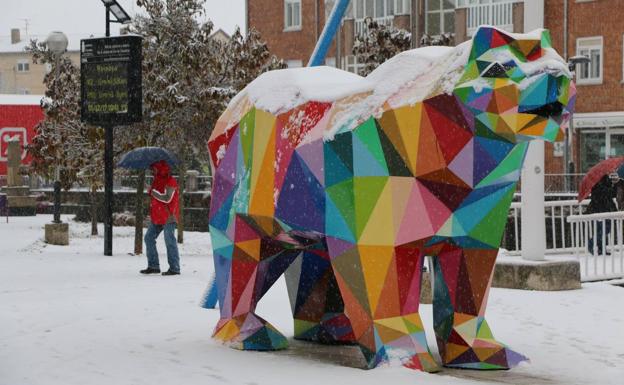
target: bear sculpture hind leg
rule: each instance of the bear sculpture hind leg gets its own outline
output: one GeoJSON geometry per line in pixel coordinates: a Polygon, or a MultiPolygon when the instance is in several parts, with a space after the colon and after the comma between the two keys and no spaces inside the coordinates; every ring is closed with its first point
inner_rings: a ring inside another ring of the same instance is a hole
{"type": "Polygon", "coordinates": [[[349,320],[344,313],[344,305],[329,258],[325,242],[319,242],[311,248],[301,253],[285,274],[294,322],[294,338],[302,340],[326,344],[349,344],[355,341],[349,320]]]}
{"type": "Polygon", "coordinates": [[[227,274],[227,282],[224,293],[220,293],[220,305],[221,318],[214,331],[213,337],[234,348],[245,350],[279,350],[287,347],[287,340],[278,330],[265,320],[255,314],[256,307],[261,298],[288,267],[301,251],[284,248],[283,242],[275,239],[276,231],[268,231],[249,218],[238,215],[236,219],[235,239],[231,251],[231,259],[229,264],[215,264],[221,271],[217,270],[217,275],[227,274]]]}
{"type": "Polygon", "coordinates": [[[428,349],[424,328],[418,312],[423,254],[416,248],[407,247],[354,245],[346,248],[343,246],[339,252],[332,251],[332,264],[345,306],[345,313],[349,317],[355,338],[363,354],[369,368],[374,368],[381,363],[391,361],[400,361],[405,367],[431,372],[440,370],[428,349]]]}
{"type": "Polygon", "coordinates": [[[434,260],[434,289],[433,304],[434,326],[441,358],[445,366],[468,369],[508,369],[528,359],[510,349],[505,345],[495,340],[491,330],[484,316],[496,258],[498,249],[464,249],[451,247],[440,253],[434,260]]]}

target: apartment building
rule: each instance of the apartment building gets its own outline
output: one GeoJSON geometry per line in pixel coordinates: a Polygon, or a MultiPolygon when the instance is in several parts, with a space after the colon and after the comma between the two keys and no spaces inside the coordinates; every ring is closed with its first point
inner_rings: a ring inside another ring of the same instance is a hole
{"type": "MultiPolygon", "coordinates": [[[[352,54],[353,43],[356,36],[365,32],[365,18],[370,17],[381,23],[416,32],[416,41],[420,41],[424,34],[434,38],[444,34],[452,35],[455,44],[469,39],[478,26],[482,24],[495,25],[511,32],[523,32],[524,8],[524,1],[501,0],[351,0],[339,32],[328,54],[326,63],[355,73],[361,66],[352,54]],[[412,3],[416,3],[415,17],[412,21],[412,3]]],[[[331,10],[336,0],[247,0],[247,27],[259,30],[272,52],[287,61],[290,67],[302,66],[307,63],[331,10]]]]}
{"type": "MultiPolygon", "coordinates": [[[[19,29],[11,29],[10,36],[0,36],[0,94],[26,94],[41,95],[45,93],[45,87],[43,83],[44,76],[51,67],[41,64],[33,64],[32,57],[29,53],[25,52],[25,48],[30,44],[30,39],[37,39],[39,42],[45,40],[46,36],[24,36],[19,29]]],[[[81,37],[73,36],[68,36],[69,44],[67,53],[73,62],[79,64],[79,50],[81,37]]]]}
{"type": "MultiPolygon", "coordinates": [[[[525,21],[543,18],[545,27],[551,30],[554,48],[567,60],[576,55],[589,56],[592,63],[578,66],[576,79],[578,92],[576,113],[572,126],[568,148],[562,143],[546,144],[545,155],[546,188],[555,191],[563,188],[563,173],[583,173],[599,161],[608,157],[624,155],[624,21],[624,0],[363,0],[352,0],[325,63],[356,73],[361,65],[351,53],[355,36],[365,32],[365,17],[371,17],[383,24],[417,32],[416,37],[418,42],[425,34],[434,37],[444,34],[452,34],[455,45],[469,39],[479,25],[490,24],[511,32],[524,32],[525,21]],[[566,148],[569,165],[565,168],[566,148]],[[411,8],[414,2],[417,8],[413,13],[411,8]],[[543,14],[539,14],[541,7],[543,3],[543,14]]],[[[335,0],[247,0],[247,25],[260,31],[274,54],[288,61],[289,67],[306,65],[335,0]]]]}

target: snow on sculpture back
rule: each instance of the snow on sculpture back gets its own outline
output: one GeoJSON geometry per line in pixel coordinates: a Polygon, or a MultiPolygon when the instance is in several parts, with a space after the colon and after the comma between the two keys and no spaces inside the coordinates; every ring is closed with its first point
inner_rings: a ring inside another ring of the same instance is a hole
{"type": "Polygon", "coordinates": [[[552,48],[547,30],[524,35],[509,34],[490,27],[481,27],[472,40],[453,48],[442,47],[418,49],[397,55],[365,78],[326,67],[276,71],[260,76],[234,99],[217,124],[208,144],[214,169],[210,224],[221,316],[213,337],[233,347],[248,350],[272,350],[286,347],[287,341],[272,325],[254,313],[258,301],[285,271],[295,326],[295,338],[327,343],[357,342],[369,368],[394,358],[411,368],[435,372],[438,367],[429,350],[418,311],[423,257],[433,256],[434,295],[433,304],[434,327],[443,366],[479,369],[503,369],[527,359],[496,340],[484,316],[492,273],[506,219],[530,139],[558,140],[569,119],[576,93],[565,63],[552,48]]]}

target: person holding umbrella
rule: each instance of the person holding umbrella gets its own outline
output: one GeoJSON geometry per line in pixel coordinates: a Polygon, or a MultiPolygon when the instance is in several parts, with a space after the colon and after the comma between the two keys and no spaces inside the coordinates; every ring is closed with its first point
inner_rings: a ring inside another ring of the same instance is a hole
{"type": "Polygon", "coordinates": [[[161,273],[158,254],[156,244],[156,239],[163,230],[167,253],[169,270],[161,274],[165,276],[180,275],[179,253],[174,233],[179,219],[179,191],[177,183],[170,173],[171,167],[177,163],[175,157],[165,149],[154,147],[142,147],[131,151],[124,155],[117,166],[132,169],[144,169],[149,166],[154,176],[152,184],[148,190],[150,197],[150,223],[144,238],[148,264],[146,269],[140,270],[140,274],[157,274],[161,273]]]}
{"type": "MultiPolygon", "coordinates": [[[[589,214],[618,211],[614,200],[616,197],[616,185],[619,181],[619,177],[617,173],[612,173],[602,177],[599,182],[595,184],[591,190],[590,202],[585,213],[589,214]]],[[[604,230],[603,223],[599,222],[596,227],[596,235],[589,240],[588,249],[592,255],[594,251],[594,240],[596,244],[598,255],[602,255],[603,251],[603,237],[608,237],[611,231],[611,221],[608,220],[604,222],[604,230]]]]}
{"type": "Polygon", "coordinates": [[[159,259],[156,244],[156,240],[160,233],[164,230],[164,236],[166,247],[169,267],[168,271],[161,273],[166,276],[175,275],[180,275],[179,254],[175,237],[174,232],[176,228],[179,215],[179,192],[177,182],[170,174],[170,168],[166,161],[162,160],[151,165],[151,169],[153,173],[154,177],[152,184],[148,191],[151,198],[150,205],[150,223],[144,238],[146,249],[148,263],[148,267],[139,273],[146,274],[160,273],[159,259]]]}

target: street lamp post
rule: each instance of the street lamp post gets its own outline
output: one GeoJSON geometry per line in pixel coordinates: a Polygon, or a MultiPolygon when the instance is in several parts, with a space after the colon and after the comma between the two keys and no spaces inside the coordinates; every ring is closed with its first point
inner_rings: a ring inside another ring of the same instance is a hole
{"type": "MultiPolygon", "coordinates": [[[[104,182],[105,188],[104,211],[104,255],[108,256],[112,256],[113,241],[112,236],[112,230],[113,226],[112,222],[113,208],[113,160],[114,124],[109,124],[104,127],[105,131],[105,152],[104,157],[105,175],[104,182]]],[[[131,21],[130,17],[124,9],[118,4],[117,0],[101,0],[105,7],[106,11],[105,17],[106,23],[105,27],[106,37],[110,37],[110,24],[112,22],[125,24],[131,21]],[[111,12],[116,20],[111,20],[111,12]]]]}
{"type": "Polygon", "coordinates": [[[104,5],[106,9],[106,37],[110,37],[110,23],[118,23],[125,24],[131,21],[130,17],[127,13],[116,0],[101,0],[104,5]],[[111,20],[110,16],[111,12],[115,18],[115,20],[111,20]]]}
{"type": "MultiPolygon", "coordinates": [[[[563,133],[565,134],[564,139],[564,189],[566,192],[570,192],[571,179],[569,174],[571,170],[569,165],[570,161],[570,141],[573,136],[574,131],[574,127],[573,116],[571,116],[567,130],[563,133]]],[[[592,61],[586,56],[582,55],[576,55],[568,59],[568,66],[569,70],[573,73],[573,80],[575,76],[574,70],[578,64],[587,64],[592,61]]]]}
{"type": "MultiPolygon", "coordinates": [[[[54,81],[55,86],[59,80],[58,78],[60,73],[60,61],[61,57],[66,51],[68,44],[68,40],[65,34],[59,31],[52,31],[46,39],[47,48],[53,53],[55,60],[55,68],[54,81]]],[[[54,193],[54,204],[53,223],[61,223],[60,215],[61,203],[61,192],[60,171],[60,167],[57,163],[55,170],[54,193]]],[[[57,162],[59,158],[57,155],[57,162]]]]}

